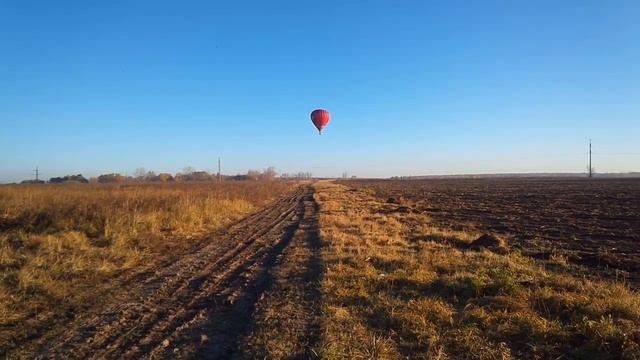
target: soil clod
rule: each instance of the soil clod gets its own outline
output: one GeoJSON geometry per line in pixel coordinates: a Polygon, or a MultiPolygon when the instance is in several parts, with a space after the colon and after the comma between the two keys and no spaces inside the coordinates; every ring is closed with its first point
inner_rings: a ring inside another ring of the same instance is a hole
{"type": "Polygon", "coordinates": [[[491,234],[484,234],[469,244],[469,248],[474,250],[487,249],[494,252],[499,253],[504,253],[508,252],[508,244],[504,239],[491,234]]]}

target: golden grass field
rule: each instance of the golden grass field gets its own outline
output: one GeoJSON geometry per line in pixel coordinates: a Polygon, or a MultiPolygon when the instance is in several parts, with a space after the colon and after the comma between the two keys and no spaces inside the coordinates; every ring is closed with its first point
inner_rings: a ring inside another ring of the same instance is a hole
{"type": "Polygon", "coordinates": [[[165,259],[175,257],[201,239],[203,235],[227,225],[293,188],[293,183],[271,181],[267,182],[179,183],[168,184],[22,185],[0,185],[0,347],[30,334],[58,319],[65,318],[109,297],[110,291],[119,286],[120,276],[153,270],[165,259]]]}
{"type": "MultiPolygon", "coordinates": [[[[281,209],[299,209],[282,218],[278,207],[268,206],[265,219],[252,222],[257,228],[239,232],[253,239],[234,260],[245,273],[230,269],[231,298],[207,310],[230,321],[242,319],[243,324],[221,325],[225,346],[235,350],[233,358],[287,359],[294,355],[302,358],[351,359],[640,359],[640,293],[623,280],[582,275],[559,254],[545,261],[528,256],[517,248],[470,248],[466,246],[483,234],[478,229],[447,227],[421,212],[411,211],[375,195],[372,189],[327,181],[305,184],[298,197],[281,197],[299,186],[296,182],[245,182],[156,184],[0,186],[0,343],[19,346],[62,319],[69,319],[112,298],[114,294],[168,262],[197,251],[199,244],[216,242],[214,234],[279,197],[281,209]]],[[[214,348],[219,331],[195,333],[197,341],[192,348],[214,348]]],[[[156,303],[181,308],[183,303],[162,294],[156,303]]],[[[209,275],[214,281],[225,277],[224,267],[209,275]]],[[[204,287],[192,293],[216,298],[204,287]]],[[[190,322],[177,322],[177,329],[184,329],[190,322]]],[[[125,330],[130,324],[118,323],[125,330]]]]}

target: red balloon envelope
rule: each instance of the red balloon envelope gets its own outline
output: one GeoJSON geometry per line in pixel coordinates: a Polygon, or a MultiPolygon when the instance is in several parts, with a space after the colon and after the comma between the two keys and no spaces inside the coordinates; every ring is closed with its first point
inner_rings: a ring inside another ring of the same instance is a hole
{"type": "Polygon", "coordinates": [[[311,112],[311,119],[313,123],[318,130],[321,135],[321,133],[323,128],[329,123],[330,119],[330,114],[327,110],[321,109],[317,109],[311,112]]]}

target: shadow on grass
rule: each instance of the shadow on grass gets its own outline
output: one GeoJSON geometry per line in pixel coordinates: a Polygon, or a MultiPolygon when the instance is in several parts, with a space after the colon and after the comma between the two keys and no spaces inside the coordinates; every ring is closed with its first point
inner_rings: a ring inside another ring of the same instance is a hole
{"type": "MultiPolygon", "coordinates": [[[[309,316],[309,321],[300,331],[305,333],[303,341],[307,344],[303,353],[290,355],[290,359],[304,359],[311,358],[312,350],[319,342],[321,331],[321,325],[319,321],[321,313],[320,303],[322,294],[319,288],[324,271],[324,265],[320,256],[321,241],[318,228],[318,206],[313,200],[313,192],[311,189],[304,197],[298,206],[297,213],[297,221],[286,228],[279,242],[269,250],[260,263],[257,275],[248,283],[235,286],[245,290],[231,304],[225,301],[222,295],[217,300],[213,299],[205,322],[189,331],[192,341],[197,342],[202,334],[206,334],[210,341],[203,344],[199,347],[194,357],[200,359],[244,358],[242,343],[243,337],[253,324],[253,315],[256,304],[260,298],[275,285],[275,276],[272,270],[277,264],[278,258],[292,242],[297,231],[303,229],[306,237],[304,243],[311,251],[311,255],[306,264],[306,268],[302,276],[304,283],[304,300],[312,305],[308,308],[309,316]],[[305,211],[305,202],[314,202],[310,208],[311,212],[305,211]]],[[[247,269],[242,268],[232,276],[233,282],[243,283],[242,273],[247,269]]]]}

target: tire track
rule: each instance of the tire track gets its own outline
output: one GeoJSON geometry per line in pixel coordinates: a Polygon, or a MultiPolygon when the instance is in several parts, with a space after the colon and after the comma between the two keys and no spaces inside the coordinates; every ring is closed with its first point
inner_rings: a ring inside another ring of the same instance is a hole
{"type": "MultiPolygon", "coordinates": [[[[305,213],[294,232],[289,245],[275,259],[276,265],[269,268],[267,286],[253,304],[253,310],[248,327],[243,331],[242,340],[238,342],[231,359],[314,359],[319,357],[317,350],[322,338],[321,307],[322,298],[321,283],[324,276],[324,265],[321,253],[322,244],[320,239],[318,218],[319,206],[312,198],[304,200],[305,213]]],[[[198,357],[206,357],[199,353],[198,357]]],[[[211,351],[204,354],[211,355],[211,351]]]]}
{"type": "Polygon", "coordinates": [[[130,283],[128,291],[103,309],[80,315],[65,327],[54,330],[10,355],[9,358],[113,358],[160,358],[191,357],[198,353],[199,358],[232,348],[247,320],[240,312],[250,314],[252,304],[268,281],[269,268],[274,266],[276,257],[287,247],[304,214],[304,201],[312,200],[312,188],[302,187],[287,196],[232,226],[225,236],[199,248],[193,253],[178,260],[144,279],[130,283]],[[235,321],[242,317],[243,322],[235,321]]]}

